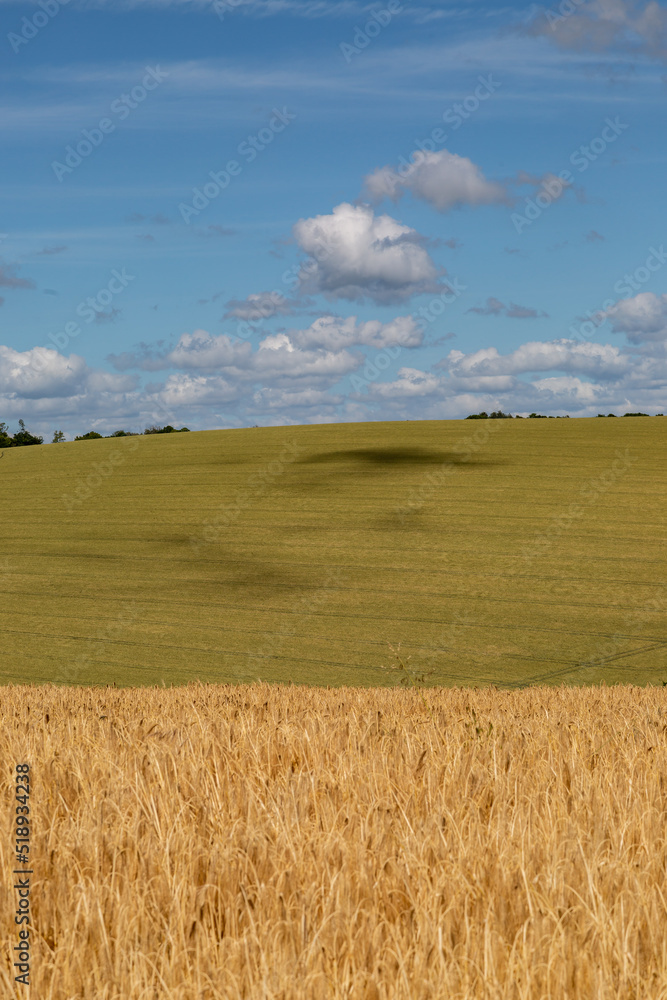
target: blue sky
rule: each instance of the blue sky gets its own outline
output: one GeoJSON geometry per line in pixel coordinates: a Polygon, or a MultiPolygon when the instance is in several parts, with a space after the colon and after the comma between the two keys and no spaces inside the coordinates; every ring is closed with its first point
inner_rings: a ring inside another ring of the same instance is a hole
{"type": "Polygon", "coordinates": [[[0,417],[13,425],[21,416],[35,433],[139,430],[154,422],[205,428],[363,420],[453,418],[483,409],[587,416],[602,412],[663,412],[665,405],[667,316],[664,189],[667,8],[645,0],[566,0],[549,8],[464,0],[430,3],[287,0],[180,2],[0,2],[3,83],[0,248],[0,417]]]}

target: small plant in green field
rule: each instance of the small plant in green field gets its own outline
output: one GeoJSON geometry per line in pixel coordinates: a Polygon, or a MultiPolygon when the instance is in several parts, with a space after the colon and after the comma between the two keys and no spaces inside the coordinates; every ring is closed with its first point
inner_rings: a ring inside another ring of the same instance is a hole
{"type": "Polygon", "coordinates": [[[414,668],[408,666],[411,656],[404,659],[400,654],[401,644],[399,643],[397,648],[388,643],[389,648],[397,662],[388,666],[381,665],[381,669],[402,672],[402,676],[399,683],[404,686],[409,686],[416,687],[418,684],[425,685],[428,679],[434,672],[434,670],[424,671],[420,671],[414,668]]]}
{"type": "Polygon", "coordinates": [[[401,644],[396,648],[389,643],[387,643],[397,663],[387,666],[381,665],[381,669],[385,670],[398,671],[402,673],[399,683],[404,686],[410,686],[417,690],[424,706],[434,723],[436,731],[443,744],[445,743],[444,737],[438,727],[432,708],[428,703],[423,692],[423,687],[426,683],[428,678],[434,673],[433,669],[428,671],[422,670],[421,672],[408,666],[411,656],[405,659],[400,655],[401,644]]]}

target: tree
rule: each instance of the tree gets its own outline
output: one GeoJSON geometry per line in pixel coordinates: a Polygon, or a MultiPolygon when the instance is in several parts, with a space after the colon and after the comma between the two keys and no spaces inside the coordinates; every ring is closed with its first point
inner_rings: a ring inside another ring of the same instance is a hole
{"type": "Polygon", "coordinates": [[[61,442],[65,440],[65,436],[61,429],[54,432],[53,439],[52,443],[57,443],[61,442]]]}
{"type": "Polygon", "coordinates": [[[27,430],[23,419],[18,420],[20,430],[13,437],[12,442],[12,446],[23,446],[34,445],[43,443],[43,437],[30,434],[27,430]]]}
{"type": "Polygon", "coordinates": [[[99,439],[103,436],[98,432],[94,431],[90,431],[83,435],[79,436],[75,436],[75,441],[95,439],[99,439]]]}

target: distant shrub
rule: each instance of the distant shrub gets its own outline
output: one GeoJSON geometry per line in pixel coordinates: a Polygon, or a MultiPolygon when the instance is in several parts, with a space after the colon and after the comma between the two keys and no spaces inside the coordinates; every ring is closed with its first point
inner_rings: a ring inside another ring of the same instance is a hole
{"type": "Polygon", "coordinates": [[[103,435],[95,431],[90,431],[83,435],[79,436],[75,436],[75,441],[97,439],[102,439],[103,435]]]}
{"type": "Polygon", "coordinates": [[[529,418],[540,419],[545,419],[547,415],[544,415],[533,412],[533,413],[529,414],[529,418]]]}
{"type": "Polygon", "coordinates": [[[472,414],[464,419],[513,419],[512,415],[499,410],[488,414],[484,411],[477,414],[472,414]]]}
{"type": "Polygon", "coordinates": [[[166,425],[162,427],[155,425],[149,427],[144,430],[144,434],[161,434],[170,433],[189,432],[189,428],[185,427],[181,428],[180,430],[170,425],[166,425]]]}
{"type": "Polygon", "coordinates": [[[622,415],[625,417],[648,416],[650,416],[648,414],[640,412],[629,412],[622,415]]]}

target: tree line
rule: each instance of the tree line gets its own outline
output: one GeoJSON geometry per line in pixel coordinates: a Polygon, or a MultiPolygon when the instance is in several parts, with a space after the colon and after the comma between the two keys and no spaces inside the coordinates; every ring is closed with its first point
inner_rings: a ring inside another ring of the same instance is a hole
{"type": "MultiPolygon", "coordinates": [[[[8,425],[4,422],[0,422],[0,448],[35,445],[43,444],[43,437],[31,434],[26,428],[24,421],[21,418],[18,422],[20,428],[14,435],[10,434],[8,425]]],[[[115,438],[129,436],[137,436],[139,432],[131,432],[123,430],[118,430],[107,436],[95,431],[90,431],[83,435],[75,436],[75,441],[108,438],[115,438]]],[[[189,432],[189,428],[183,427],[179,429],[169,425],[161,426],[153,425],[144,429],[143,434],[159,434],[189,432]]],[[[63,430],[56,430],[53,436],[52,443],[59,443],[65,441],[65,436],[63,430]]]]}
{"type": "MultiPolygon", "coordinates": [[[[489,413],[482,411],[482,412],[468,415],[465,419],[524,419],[521,415],[517,414],[514,418],[512,414],[496,411],[489,413]]],[[[549,414],[549,416],[533,412],[525,419],[558,419],[569,418],[569,415],[559,416],[555,417],[549,414]]],[[[622,415],[625,417],[641,417],[650,415],[642,412],[628,412],[622,415]]],[[[606,417],[616,417],[618,414],[608,413],[606,417]]],[[[605,414],[598,414],[597,417],[605,417],[605,414]]],[[[661,413],[654,416],[664,416],[661,413]]]]}

